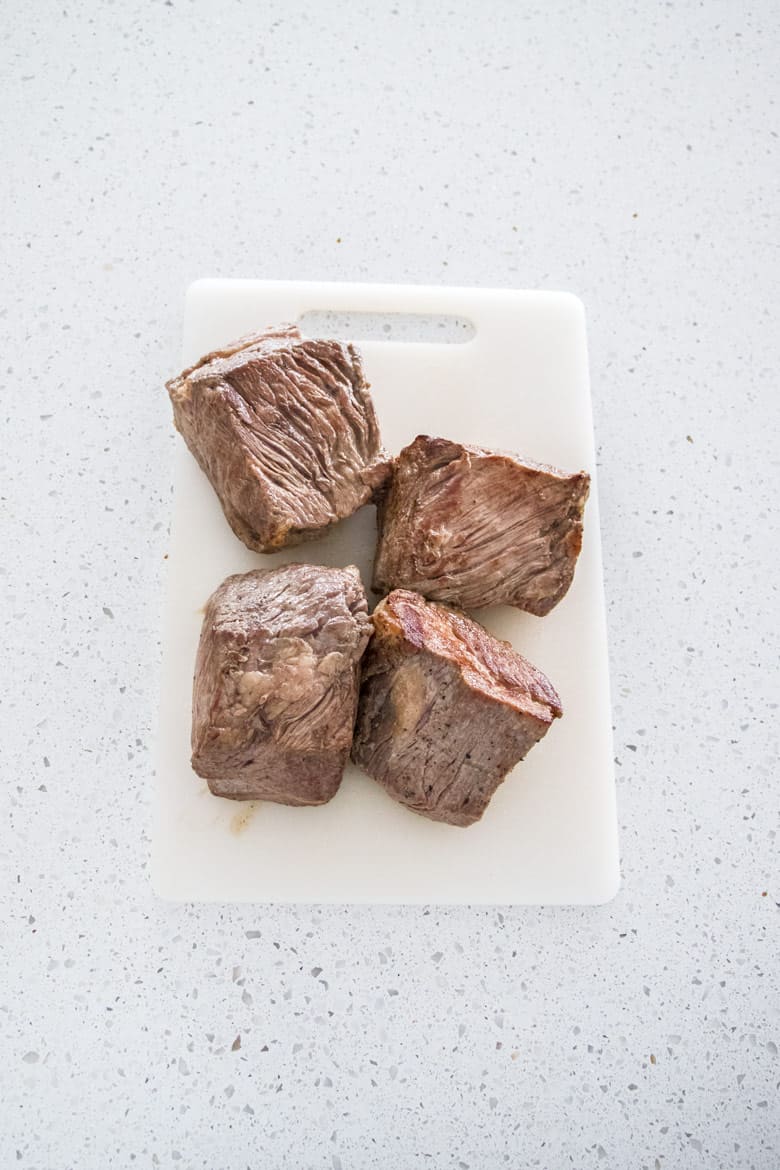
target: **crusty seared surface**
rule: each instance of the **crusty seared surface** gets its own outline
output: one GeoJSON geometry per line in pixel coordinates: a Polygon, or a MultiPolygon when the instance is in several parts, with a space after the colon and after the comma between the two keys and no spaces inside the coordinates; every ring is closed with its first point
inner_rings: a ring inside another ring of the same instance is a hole
{"type": "Polygon", "coordinates": [[[560,700],[549,680],[511,647],[462,613],[447,606],[428,602],[417,593],[396,589],[378,605],[372,617],[374,632],[363,661],[360,699],[351,758],[395,798],[422,815],[462,827],[478,821],[503,778],[546,733],[554,719],[562,714],[560,700]]]}

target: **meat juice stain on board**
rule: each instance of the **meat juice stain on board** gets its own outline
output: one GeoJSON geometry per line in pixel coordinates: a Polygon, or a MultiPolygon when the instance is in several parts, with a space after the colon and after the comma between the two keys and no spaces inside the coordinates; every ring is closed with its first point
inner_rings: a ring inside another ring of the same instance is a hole
{"type": "Polygon", "coordinates": [[[229,825],[229,829],[232,834],[238,836],[242,834],[251,822],[257,809],[257,802],[246,802],[246,804],[236,813],[231,818],[229,825]]]}

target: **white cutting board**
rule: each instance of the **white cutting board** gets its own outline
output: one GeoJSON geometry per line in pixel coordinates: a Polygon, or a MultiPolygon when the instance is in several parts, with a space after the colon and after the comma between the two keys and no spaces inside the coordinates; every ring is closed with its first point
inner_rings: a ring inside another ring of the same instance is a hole
{"type": "Polygon", "coordinates": [[[477,618],[547,673],[561,696],[565,714],[500,787],[480,823],[464,829],[425,820],[396,803],[371,779],[349,766],[338,795],[328,805],[306,809],[216,799],[189,767],[191,676],[205,601],[226,575],[259,566],[299,560],[335,565],[357,563],[369,585],[375,533],[375,509],[367,506],[327,537],[270,557],[249,552],[230,531],[210,486],[181,440],[177,441],[174,502],[164,623],[162,687],[153,838],[153,883],[161,896],[178,900],[335,903],[602,903],[615,895],[619,881],[611,720],[599,521],[584,315],[582,303],[568,293],[241,280],[203,280],[191,285],[186,298],[183,362],[190,365],[204,353],[254,329],[297,320],[307,311],[449,314],[472,320],[477,332],[464,344],[394,341],[359,341],[386,448],[393,454],[420,432],[508,450],[573,470],[584,468],[594,477],[585,515],[583,548],[571,590],[551,614],[541,619],[504,607],[480,611],[477,618]]]}

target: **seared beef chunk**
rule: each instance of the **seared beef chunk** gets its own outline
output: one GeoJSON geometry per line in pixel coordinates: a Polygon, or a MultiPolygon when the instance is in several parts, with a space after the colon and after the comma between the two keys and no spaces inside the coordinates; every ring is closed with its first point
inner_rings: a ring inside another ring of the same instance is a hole
{"type": "Polygon", "coordinates": [[[331,799],[338,789],[351,744],[357,702],[359,663],[371,630],[365,595],[357,568],[336,569],[300,563],[269,570],[256,570],[227,578],[207,602],[196,663],[193,695],[192,766],[216,795],[240,799],[260,799],[295,805],[321,804],[331,799]]]}
{"type": "Polygon", "coordinates": [[[572,474],[509,455],[428,436],[418,436],[396,459],[391,483],[380,507],[380,536],[374,570],[374,588],[378,593],[403,586],[431,598],[471,609],[504,602],[537,615],[548,614],[570,587],[582,539],[582,516],[589,489],[589,477],[584,471],[572,474]]]}
{"type": "Polygon", "coordinates": [[[372,499],[387,473],[376,417],[358,351],[336,340],[304,340],[294,325],[248,336],[206,356],[167,384],[178,429],[217,493],[232,530],[249,548],[268,553],[316,536],[372,499]]]}
{"type": "Polygon", "coordinates": [[[464,827],[478,821],[503,778],[545,734],[554,719],[562,714],[560,700],[547,678],[514,650],[464,614],[449,607],[425,601],[419,594],[397,589],[381,602],[373,614],[374,633],[363,661],[360,702],[351,758],[386,789],[391,796],[421,815],[464,827]]]}

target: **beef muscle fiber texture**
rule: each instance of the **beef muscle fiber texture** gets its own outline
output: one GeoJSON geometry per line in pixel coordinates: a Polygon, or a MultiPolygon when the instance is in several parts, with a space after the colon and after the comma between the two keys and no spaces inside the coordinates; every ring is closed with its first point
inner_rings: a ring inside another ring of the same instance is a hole
{"type": "Polygon", "coordinates": [[[394,464],[392,478],[380,507],[380,535],[374,569],[374,588],[378,593],[401,587],[420,592],[427,597],[470,609],[505,603],[541,616],[549,612],[564,596],[571,583],[582,540],[582,516],[589,489],[589,477],[586,472],[569,473],[508,454],[422,435],[401,451],[394,464]]]}
{"type": "Polygon", "coordinates": [[[363,662],[360,701],[351,758],[399,801],[421,815],[463,827],[480,819],[497,787],[512,768],[541,739],[561,712],[560,700],[549,680],[506,642],[498,640],[474,620],[448,606],[429,602],[414,592],[398,589],[381,601],[373,615],[374,632],[363,662]]]}
{"type": "Polygon", "coordinates": [[[382,451],[377,420],[357,349],[335,340],[303,339],[296,326],[286,326],[243,338],[202,358],[198,363],[167,383],[176,425],[216,492],[232,530],[248,547],[265,553],[315,537],[371,500],[389,469],[382,451]]]}
{"type": "Polygon", "coordinates": [[[357,703],[359,663],[371,631],[365,593],[356,567],[337,569],[308,564],[294,564],[227,577],[207,602],[196,663],[193,693],[192,766],[216,795],[240,799],[260,799],[293,805],[322,804],[337,792],[351,745],[357,703]]]}

